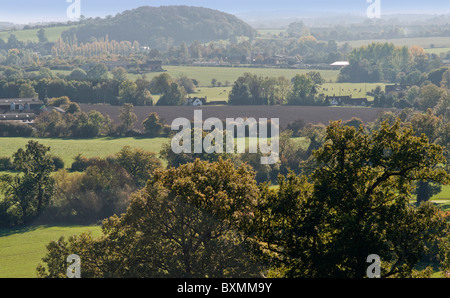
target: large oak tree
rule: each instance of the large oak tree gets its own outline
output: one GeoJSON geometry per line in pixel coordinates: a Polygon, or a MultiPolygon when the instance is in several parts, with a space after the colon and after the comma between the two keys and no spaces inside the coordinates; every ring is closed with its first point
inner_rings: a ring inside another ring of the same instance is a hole
{"type": "Polygon", "coordinates": [[[380,255],[383,265],[382,276],[413,276],[415,266],[445,231],[446,224],[436,208],[429,203],[424,203],[417,207],[410,203],[415,182],[425,179],[447,184],[449,176],[443,169],[435,166],[444,163],[441,146],[430,144],[425,136],[415,136],[414,131],[397,121],[393,126],[383,123],[380,129],[369,135],[352,127],[345,126],[337,121],[328,126],[325,145],[314,153],[316,169],[309,177],[300,177],[293,174],[280,178],[278,191],[266,192],[259,205],[260,213],[254,230],[255,240],[271,264],[276,264],[279,274],[290,277],[331,277],[360,278],[366,276],[367,257],[372,254],[380,255]]]}

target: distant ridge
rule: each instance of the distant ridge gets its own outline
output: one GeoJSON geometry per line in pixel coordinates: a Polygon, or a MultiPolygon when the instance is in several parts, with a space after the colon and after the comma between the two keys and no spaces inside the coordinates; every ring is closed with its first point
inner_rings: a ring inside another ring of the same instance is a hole
{"type": "Polygon", "coordinates": [[[256,35],[254,29],[249,25],[233,15],[216,10],[201,7],[183,6],[164,6],[158,7],[144,6],[136,9],[124,11],[113,17],[101,19],[100,18],[83,20],[81,25],[64,32],[62,38],[72,38],[75,34],[79,42],[88,42],[92,37],[99,38],[104,38],[107,34],[110,40],[123,41],[137,41],[142,45],[153,47],[163,44],[163,45],[172,44],[177,45],[184,41],[189,44],[194,41],[205,42],[216,40],[225,40],[242,36],[252,38],[256,35]]]}

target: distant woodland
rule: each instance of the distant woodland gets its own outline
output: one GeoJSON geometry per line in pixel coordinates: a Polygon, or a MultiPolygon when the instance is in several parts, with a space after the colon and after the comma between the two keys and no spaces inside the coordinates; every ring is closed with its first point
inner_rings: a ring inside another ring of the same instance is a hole
{"type": "Polygon", "coordinates": [[[228,14],[215,10],[204,8],[183,6],[147,7],[126,11],[113,17],[109,17],[105,19],[96,18],[83,21],[81,26],[68,30],[63,34],[63,38],[71,38],[75,33],[79,42],[88,42],[93,37],[99,38],[107,36],[118,41],[137,41],[142,44],[153,47],[163,44],[169,43],[180,44],[181,42],[192,43],[193,41],[206,42],[213,40],[224,40],[240,36],[254,37],[256,32],[253,28],[233,15],[228,14]]]}

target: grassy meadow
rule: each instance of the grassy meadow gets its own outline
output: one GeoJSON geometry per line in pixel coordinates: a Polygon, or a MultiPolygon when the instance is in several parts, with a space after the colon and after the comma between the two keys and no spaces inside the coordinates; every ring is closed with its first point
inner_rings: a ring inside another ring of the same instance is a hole
{"type": "Polygon", "coordinates": [[[67,238],[73,235],[91,232],[94,237],[101,236],[101,228],[98,226],[29,226],[29,227],[14,229],[0,229],[0,278],[32,278],[36,277],[36,268],[39,263],[43,264],[42,259],[47,252],[46,245],[53,241],[57,241],[62,235],[67,238]]]}
{"type": "MultiPolygon", "coordinates": [[[[184,75],[192,79],[196,79],[199,83],[199,87],[212,87],[211,83],[212,79],[215,79],[223,85],[228,81],[232,85],[237,79],[237,78],[248,72],[259,76],[270,77],[279,77],[283,76],[289,79],[293,78],[296,74],[305,74],[313,70],[301,69],[291,69],[269,68],[232,67],[211,67],[189,66],[166,66],[162,67],[167,71],[168,74],[175,78],[184,75]]],[[[335,82],[339,74],[339,70],[320,70],[322,77],[328,82],[335,82]]],[[[150,79],[160,74],[160,73],[145,73],[146,78],[150,79]]],[[[141,75],[130,75],[130,78],[136,78],[141,77],[141,75]]]]}
{"type": "MultiPolygon", "coordinates": [[[[2,144],[0,147],[0,157],[10,157],[20,148],[24,148],[29,140],[33,140],[51,148],[49,153],[60,157],[64,160],[66,168],[69,168],[78,154],[81,154],[86,157],[100,157],[102,158],[113,155],[121,150],[125,146],[129,146],[133,148],[140,148],[144,150],[159,153],[163,146],[169,142],[169,138],[111,138],[83,139],[79,140],[73,139],[61,139],[39,138],[15,138],[1,137],[0,141],[2,144]]],[[[305,141],[305,138],[294,138],[293,140],[304,147],[306,149],[309,143],[305,141]]]]}
{"type": "MultiPolygon", "coordinates": [[[[9,36],[13,34],[16,36],[19,41],[27,41],[38,42],[37,31],[38,33],[39,29],[30,29],[26,30],[18,30],[14,31],[12,30],[4,31],[0,32],[0,38],[7,42],[9,36]]],[[[45,28],[46,35],[49,42],[54,42],[58,40],[58,39],[64,31],[68,30],[74,26],[58,26],[56,27],[45,28]]]]}
{"type": "MultiPolygon", "coordinates": [[[[415,38],[407,38],[385,39],[380,39],[372,40],[374,39],[364,40],[360,40],[348,41],[349,44],[354,48],[370,44],[375,42],[378,43],[382,43],[387,42],[392,43],[398,46],[409,46],[407,47],[415,46],[419,46],[425,49],[450,47],[450,37],[417,37],[415,38]]],[[[339,42],[340,46],[346,42],[339,42]]]]}
{"type": "Polygon", "coordinates": [[[432,48],[425,49],[425,51],[429,54],[434,54],[438,55],[445,54],[449,52],[450,52],[450,47],[437,47],[439,48],[434,47],[432,48]]]}
{"type": "Polygon", "coordinates": [[[10,157],[14,153],[20,148],[24,148],[29,140],[35,140],[42,144],[51,148],[51,154],[61,157],[65,163],[65,167],[69,168],[73,162],[74,158],[80,153],[86,157],[106,157],[110,155],[113,155],[121,150],[125,146],[130,146],[134,148],[140,148],[144,150],[159,153],[162,147],[169,140],[165,138],[155,138],[151,139],[145,138],[104,138],[80,140],[66,139],[25,138],[0,138],[1,145],[0,148],[0,156],[6,156],[10,157]]]}
{"type": "Polygon", "coordinates": [[[434,195],[431,199],[431,200],[435,200],[439,203],[444,203],[448,205],[448,207],[446,208],[450,209],[450,185],[444,185],[446,186],[442,186],[441,192],[438,194],[434,195]]]}

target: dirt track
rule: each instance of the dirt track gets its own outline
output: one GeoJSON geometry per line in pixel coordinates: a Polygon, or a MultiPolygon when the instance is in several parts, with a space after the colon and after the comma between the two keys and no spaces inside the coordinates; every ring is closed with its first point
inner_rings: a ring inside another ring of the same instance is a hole
{"type": "MultiPolygon", "coordinates": [[[[179,106],[175,107],[140,107],[136,106],[134,112],[138,117],[137,129],[142,129],[142,123],[148,116],[152,112],[156,112],[167,124],[171,124],[174,119],[181,117],[193,120],[194,114],[194,110],[203,110],[203,120],[212,117],[218,118],[223,120],[226,118],[270,118],[279,118],[281,127],[285,128],[289,124],[299,119],[303,119],[306,123],[323,124],[327,124],[331,121],[340,120],[344,121],[349,120],[353,117],[359,117],[364,123],[373,122],[381,111],[394,110],[392,109],[370,108],[346,107],[316,107],[294,106],[214,106],[192,107],[179,106]]],[[[113,120],[119,123],[120,106],[98,105],[88,105],[82,104],[81,109],[86,112],[92,110],[96,110],[104,114],[109,114],[113,120]]]]}

